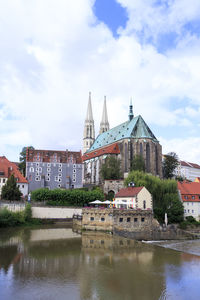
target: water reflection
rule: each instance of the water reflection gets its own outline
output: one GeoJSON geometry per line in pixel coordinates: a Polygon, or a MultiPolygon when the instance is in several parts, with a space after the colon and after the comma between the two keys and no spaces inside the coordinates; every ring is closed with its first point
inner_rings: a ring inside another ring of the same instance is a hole
{"type": "Polygon", "coordinates": [[[2,299],[14,299],[17,293],[19,299],[26,299],[30,297],[34,299],[75,299],[128,299],[188,299],[185,295],[190,295],[189,299],[196,299],[200,281],[200,260],[197,256],[162,248],[156,246],[98,232],[84,232],[80,235],[67,228],[43,229],[10,231],[0,230],[0,287],[2,299]]]}

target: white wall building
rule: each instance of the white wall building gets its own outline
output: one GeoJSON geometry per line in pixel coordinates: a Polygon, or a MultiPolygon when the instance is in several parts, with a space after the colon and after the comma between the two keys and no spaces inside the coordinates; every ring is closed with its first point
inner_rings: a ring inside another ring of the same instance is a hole
{"type": "Polygon", "coordinates": [[[200,221],[200,183],[198,182],[178,182],[178,189],[181,200],[183,202],[184,210],[184,217],[191,216],[192,216],[198,221],[200,221]]]}
{"type": "Polygon", "coordinates": [[[180,176],[184,177],[184,178],[189,180],[194,181],[196,177],[200,177],[200,165],[194,163],[190,163],[185,161],[180,161],[180,162],[179,166],[175,169],[174,174],[176,176],[180,176]]]}
{"type": "Polygon", "coordinates": [[[0,156],[0,196],[1,194],[2,188],[5,184],[6,183],[8,178],[13,174],[17,182],[17,185],[24,196],[26,196],[28,193],[28,182],[25,178],[20,172],[16,164],[12,162],[11,162],[4,156],[0,156]]]}

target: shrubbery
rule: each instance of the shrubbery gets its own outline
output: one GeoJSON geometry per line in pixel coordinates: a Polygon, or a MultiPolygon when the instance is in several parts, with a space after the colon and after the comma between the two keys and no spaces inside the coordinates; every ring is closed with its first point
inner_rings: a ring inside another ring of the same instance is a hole
{"type": "Polygon", "coordinates": [[[41,188],[32,192],[31,196],[33,201],[36,201],[41,202],[46,201],[47,206],[48,205],[55,206],[77,206],[81,207],[85,205],[88,205],[90,201],[91,202],[98,199],[99,200],[104,200],[104,195],[102,191],[98,188],[95,189],[91,191],[88,191],[83,189],[79,189],[67,190],[59,189],[49,190],[45,188],[41,188]]]}
{"type": "Polygon", "coordinates": [[[24,211],[14,212],[11,211],[6,208],[0,209],[0,227],[12,227],[21,225],[25,225],[30,224],[30,225],[34,223],[34,221],[32,218],[31,204],[27,204],[24,211]]]}
{"type": "Polygon", "coordinates": [[[187,216],[185,220],[184,221],[180,223],[180,228],[183,229],[187,229],[188,225],[190,227],[195,227],[200,226],[200,222],[196,221],[196,219],[192,216],[187,216]]]}

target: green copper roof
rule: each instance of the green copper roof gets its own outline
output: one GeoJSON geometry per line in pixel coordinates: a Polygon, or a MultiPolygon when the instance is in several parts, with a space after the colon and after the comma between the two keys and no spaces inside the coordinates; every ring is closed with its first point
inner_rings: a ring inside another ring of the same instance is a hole
{"type": "Polygon", "coordinates": [[[101,134],[97,136],[96,140],[95,141],[91,147],[87,152],[89,152],[116,142],[123,139],[132,138],[146,138],[151,139],[157,142],[159,142],[158,141],[148,126],[140,115],[136,117],[135,117],[130,121],[125,122],[101,134]]]}

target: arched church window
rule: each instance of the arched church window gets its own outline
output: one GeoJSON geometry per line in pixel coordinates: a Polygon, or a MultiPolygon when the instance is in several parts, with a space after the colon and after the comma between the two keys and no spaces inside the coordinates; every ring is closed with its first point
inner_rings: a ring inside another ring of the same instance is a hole
{"type": "Polygon", "coordinates": [[[127,172],[128,158],[128,150],[127,143],[125,143],[125,172],[127,172]]]}
{"type": "Polygon", "coordinates": [[[146,145],[146,171],[149,172],[150,172],[150,146],[148,142],[146,145]]]}
{"type": "Polygon", "coordinates": [[[140,145],[140,155],[143,156],[143,146],[141,142],[140,145]]]}

